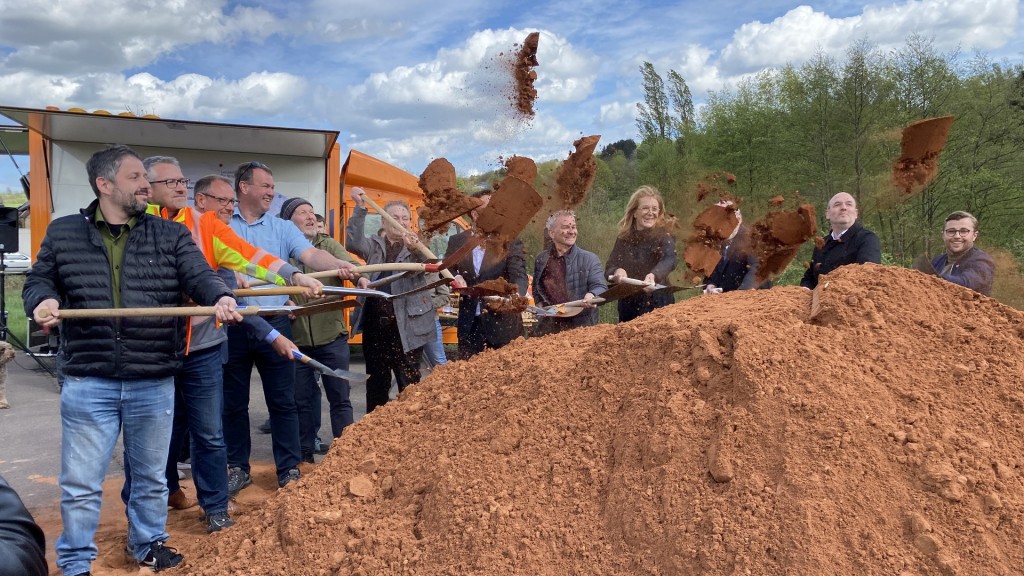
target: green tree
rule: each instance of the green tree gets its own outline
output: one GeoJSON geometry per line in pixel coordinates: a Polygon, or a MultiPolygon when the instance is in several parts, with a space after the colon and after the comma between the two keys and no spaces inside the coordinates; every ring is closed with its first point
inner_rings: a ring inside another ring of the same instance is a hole
{"type": "Polygon", "coordinates": [[[650,62],[645,61],[640,67],[642,77],[644,96],[644,102],[637,104],[638,113],[637,126],[642,141],[654,138],[665,139],[672,139],[675,135],[669,112],[669,103],[663,80],[650,62]]]}

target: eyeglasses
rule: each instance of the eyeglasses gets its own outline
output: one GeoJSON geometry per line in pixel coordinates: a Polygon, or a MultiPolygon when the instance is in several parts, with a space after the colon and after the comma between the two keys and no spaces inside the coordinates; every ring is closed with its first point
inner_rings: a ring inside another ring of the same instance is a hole
{"type": "Polygon", "coordinates": [[[251,174],[254,169],[261,169],[269,172],[270,170],[268,166],[258,161],[251,161],[239,167],[236,172],[235,181],[235,189],[238,190],[239,183],[243,181],[247,182],[251,174]]]}
{"type": "Polygon", "coordinates": [[[215,201],[222,207],[230,207],[234,206],[238,201],[234,198],[224,198],[218,197],[208,193],[200,192],[200,194],[209,198],[215,201]]]}
{"type": "Polygon", "coordinates": [[[168,188],[173,188],[177,186],[177,185],[181,185],[187,188],[191,181],[190,179],[184,178],[179,179],[170,179],[149,181],[149,183],[154,184],[160,183],[165,185],[168,188]]]}
{"type": "Polygon", "coordinates": [[[968,229],[950,229],[945,229],[943,232],[945,236],[950,237],[960,236],[967,237],[975,231],[968,229]]]}

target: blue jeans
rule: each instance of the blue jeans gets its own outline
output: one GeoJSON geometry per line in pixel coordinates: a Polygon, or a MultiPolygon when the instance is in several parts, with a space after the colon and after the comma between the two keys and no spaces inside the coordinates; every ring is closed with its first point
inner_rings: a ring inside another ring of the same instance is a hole
{"type": "MultiPolygon", "coordinates": [[[[173,424],[165,473],[169,495],[180,489],[177,471],[177,459],[185,439],[191,436],[191,453],[192,472],[200,505],[207,514],[227,511],[228,502],[227,485],[227,456],[222,424],[223,400],[223,373],[221,345],[186,355],[182,368],[175,377],[175,399],[173,424]]],[[[131,486],[131,480],[126,457],[126,476],[122,496],[124,502],[128,502],[131,486]]]]}
{"type": "Polygon", "coordinates": [[[153,542],[166,540],[167,492],[164,475],[172,424],[174,386],[172,377],[128,380],[67,375],[61,394],[62,447],[61,452],[61,511],[64,530],[56,542],[57,564],[66,575],[88,572],[98,550],[93,539],[99,522],[102,499],[102,485],[118,436],[122,431],[126,455],[126,465],[130,465],[133,486],[127,506],[127,514],[130,525],[128,544],[137,560],[144,557],[153,542]]]}
{"type": "MultiPolygon", "coordinates": [[[[301,452],[303,456],[312,456],[317,425],[314,410],[317,404],[314,400],[320,393],[313,369],[305,363],[296,364],[295,387],[295,399],[298,410],[301,452]]],[[[330,405],[331,427],[334,438],[340,436],[344,428],[353,423],[353,410],[349,395],[349,381],[322,374],[324,390],[330,405]]],[[[349,369],[349,350],[347,337],[341,336],[335,340],[322,346],[314,347],[301,347],[301,351],[310,357],[332,368],[349,369]]]]}
{"type": "Polygon", "coordinates": [[[440,365],[446,364],[447,360],[444,347],[442,333],[442,329],[439,319],[436,323],[437,341],[428,343],[423,346],[424,355],[430,368],[440,365]]]}
{"type": "MultiPolygon", "coordinates": [[[[295,367],[293,362],[278,355],[269,344],[254,336],[244,326],[234,325],[228,327],[228,357],[223,367],[224,394],[223,429],[227,447],[227,462],[229,467],[238,467],[248,473],[250,469],[251,442],[249,414],[250,381],[253,365],[260,374],[271,423],[272,447],[279,481],[292,469],[297,468],[301,458],[299,443],[299,425],[294,393],[295,367]]],[[[288,339],[292,337],[291,322],[285,315],[268,318],[269,323],[288,339]]]]}

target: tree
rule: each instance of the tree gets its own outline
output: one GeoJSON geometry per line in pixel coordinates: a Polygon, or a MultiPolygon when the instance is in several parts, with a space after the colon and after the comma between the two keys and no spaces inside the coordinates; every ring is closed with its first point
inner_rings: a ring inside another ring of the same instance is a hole
{"type": "Polygon", "coordinates": [[[694,109],[691,92],[682,76],[674,70],[670,70],[668,74],[669,82],[669,93],[674,114],[672,121],[681,153],[685,155],[688,145],[687,141],[694,130],[695,122],[694,109]]]}
{"type": "Polygon", "coordinates": [[[664,81],[650,62],[645,61],[640,67],[641,74],[643,79],[644,102],[637,104],[638,111],[637,126],[642,142],[651,139],[674,139],[674,132],[669,113],[669,102],[665,90],[664,81]]]}

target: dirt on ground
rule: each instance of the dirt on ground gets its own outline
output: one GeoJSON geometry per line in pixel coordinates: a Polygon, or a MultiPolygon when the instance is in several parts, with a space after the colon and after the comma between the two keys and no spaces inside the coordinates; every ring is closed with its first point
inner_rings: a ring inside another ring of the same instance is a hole
{"type": "Polygon", "coordinates": [[[921,120],[906,126],[902,132],[901,145],[901,157],[894,163],[892,177],[895,185],[905,197],[917,193],[929,184],[938,173],[938,157],[945,145],[954,116],[947,116],[921,120]]]}
{"type": "Polygon", "coordinates": [[[512,63],[512,69],[514,81],[514,90],[510,100],[519,115],[524,118],[531,119],[535,116],[534,104],[537,97],[537,91],[533,85],[538,76],[534,69],[539,63],[536,56],[539,42],[539,31],[528,34],[522,45],[515,45],[519,48],[512,63]]]}
{"type": "Polygon", "coordinates": [[[354,426],[311,473],[261,504],[240,512],[238,526],[213,537],[178,540],[189,560],[182,574],[415,574],[448,575],[665,574],[1012,575],[1024,564],[1024,481],[1024,314],[963,288],[907,269],[865,265],[844,267],[824,277],[815,296],[801,288],[789,287],[694,298],[620,325],[603,325],[515,343],[442,368],[354,426]]]}
{"type": "Polygon", "coordinates": [[[781,201],[772,203],[773,208],[760,220],[754,224],[751,231],[752,249],[757,258],[759,264],[755,280],[758,285],[781,274],[792,261],[803,243],[817,236],[817,226],[814,206],[806,203],[800,204],[794,209],[783,209],[781,201]]]}
{"type": "Polygon", "coordinates": [[[425,194],[424,205],[418,209],[418,215],[424,222],[420,232],[429,232],[434,230],[482,205],[482,201],[462,193],[457,187],[456,180],[456,172],[454,167],[446,158],[437,158],[429,163],[419,179],[419,185],[425,194]]]}
{"type": "Polygon", "coordinates": [[[573,144],[575,149],[560,166],[557,171],[556,180],[555,201],[559,204],[555,210],[562,209],[573,209],[582,203],[590,189],[596,176],[597,164],[593,157],[593,153],[600,139],[600,135],[592,135],[575,140],[573,144]]]}
{"type": "MultiPolygon", "coordinates": [[[[275,492],[270,468],[255,473],[256,485],[244,490],[234,513],[239,525],[211,537],[202,534],[197,511],[172,512],[172,542],[188,559],[173,573],[193,576],[264,575],[688,575],[805,574],[904,576],[1017,575],[1024,556],[1024,314],[959,286],[905,268],[847,265],[823,277],[816,292],[787,287],[692,298],[619,325],[606,324],[520,341],[443,367],[349,429],[301,480],[275,492]]],[[[110,564],[123,540],[123,509],[115,507],[101,526],[99,575],[135,573],[110,564]]]]}

